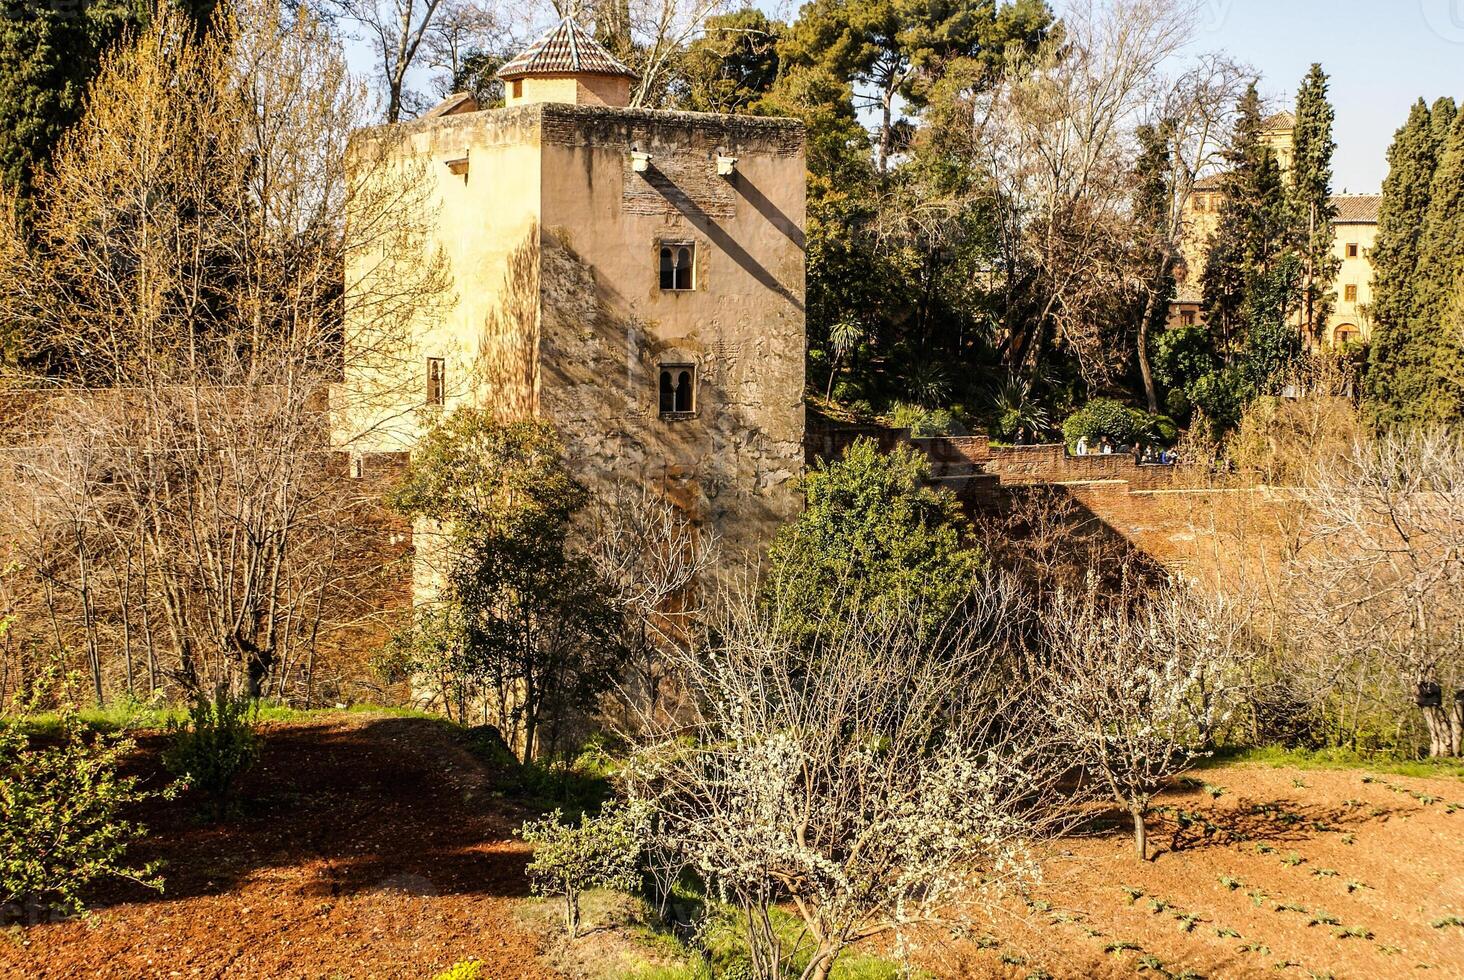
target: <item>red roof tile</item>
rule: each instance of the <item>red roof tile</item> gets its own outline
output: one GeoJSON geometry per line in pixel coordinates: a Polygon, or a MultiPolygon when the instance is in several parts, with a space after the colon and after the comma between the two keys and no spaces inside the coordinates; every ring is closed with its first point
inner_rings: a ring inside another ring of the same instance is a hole
{"type": "Polygon", "coordinates": [[[1335,223],[1344,224],[1373,224],[1378,223],[1381,195],[1337,195],[1332,198],[1332,202],[1336,209],[1335,223]]]}
{"type": "Polygon", "coordinates": [[[635,77],[634,72],[615,58],[587,32],[567,16],[556,27],[502,67],[497,74],[501,79],[510,79],[533,75],[552,74],[592,74],[635,77]]]}

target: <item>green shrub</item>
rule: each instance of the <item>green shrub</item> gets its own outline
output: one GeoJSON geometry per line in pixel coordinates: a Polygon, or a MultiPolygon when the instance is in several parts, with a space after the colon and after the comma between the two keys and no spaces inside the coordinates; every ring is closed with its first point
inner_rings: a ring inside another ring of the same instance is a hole
{"type": "Polygon", "coordinates": [[[1163,331],[1156,335],[1154,342],[1153,373],[1160,385],[1172,391],[1185,391],[1197,380],[1220,367],[1220,360],[1214,349],[1213,337],[1207,328],[1198,326],[1183,326],[1163,331]]]}
{"type": "Polygon", "coordinates": [[[1189,389],[1189,396],[1194,405],[1203,412],[1216,435],[1233,430],[1239,423],[1244,410],[1254,393],[1243,371],[1232,367],[1212,372],[1198,379],[1189,389]]]}
{"type": "Polygon", "coordinates": [[[1162,443],[1171,444],[1179,437],[1179,427],[1172,417],[1165,415],[1149,415],[1146,420],[1147,429],[1146,434],[1151,438],[1162,443]]]}
{"type": "Polygon", "coordinates": [[[1149,427],[1149,419],[1146,414],[1109,398],[1097,398],[1090,401],[1068,418],[1063,425],[1064,437],[1069,446],[1075,446],[1080,439],[1085,438],[1089,444],[1096,444],[1100,439],[1105,437],[1115,444],[1124,445],[1133,443],[1145,435],[1149,427]]]}
{"type": "Polygon", "coordinates": [[[93,881],[108,878],[128,879],[161,892],[163,885],[156,863],[134,866],[124,862],[127,847],[146,832],[141,824],[122,818],[126,809],[155,794],[140,789],[137,777],[119,775],[119,763],[135,746],[123,733],[89,733],[68,696],[75,683],[65,683],[55,733],[34,746],[18,724],[0,721],[0,918],[29,917],[49,912],[68,916],[83,911],[82,892],[93,881]]]}
{"type": "Polygon", "coordinates": [[[220,820],[232,810],[237,780],[257,761],[261,743],[256,732],[257,704],[246,697],[233,695],[225,685],[219,685],[211,699],[200,694],[195,698],[186,720],[168,722],[171,743],[163,756],[164,765],[189,788],[200,792],[204,800],[204,811],[210,819],[220,820]]]}
{"type": "Polygon", "coordinates": [[[584,890],[595,888],[633,889],[638,883],[638,863],[644,831],[645,818],[639,809],[609,802],[595,818],[583,813],[579,825],[563,823],[559,809],[538,820],[526,822],[519,832],[522,839],[534,846],[534,854],[527,869],[533,891],[539,896],[562,896],[565,927],[570,939],[577,938],[580,920],[580,896],[584,890]]]}
{"type": "Polygon", "coordinates": [[[907,403],[897,403],[890,414],[893,427],[910,429],[912,436],[917,438],[949,435],[955,427],[955,421],[951,413],[944,409],[926,409],[920,406],[907,403]]]}

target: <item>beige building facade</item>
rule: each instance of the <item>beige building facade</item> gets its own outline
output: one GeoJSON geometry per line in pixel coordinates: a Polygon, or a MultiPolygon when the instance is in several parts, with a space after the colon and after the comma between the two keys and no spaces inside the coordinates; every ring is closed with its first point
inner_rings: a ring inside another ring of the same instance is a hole
{"type": "MultiPolygon", "coordinates": [[[[1336,212],[1333,251],[1341,266],[1333,286],[1335,295],[1332,311],[1319,338],[1307,338],[1309,342],[1333,347],[1349,343],[1367,343],[1371,336],[1372,274],[1371,254],[1376,238],[1380,195],[1337,195],[1332,198],[1336,212]]],[[[1185,206],[1182,257],[1176,272],[1176,296],[1170,308],[1169,327],[1204,324],[1202,285],[1205,257],[1225,202],[1223,175],[1211,175],[1197,180],[1185,206]]],[[[1289,170],[1293,157],[1294,117],[1289,113],[1279,113],[1266,120],[1266,136],[1283,170],[1289,170]]]]}
{"type": "MultiPolygon", "coordinates": [[[[470,97],[453,97],[425,117],[380,132],[397,140],[403,166],[423,167],[435,204],[433,243],[451,279],[451,301],[413,324],[400,369],[417,374],[396,404],[377,404],[374,418],[356,420],[357,444],[364,452],[399,453],[409,449],[434,417],[459,405],[485,406],[506,417],[538,416],[554,423],[566,446],[571,470],[593,489],[617,480],[654,484],[720,537],[732,553],[755,553],[800,504],[793,485],[803,466],[805,161],[803,128],[798,121],[627,108],[630,74],[569,20],[504,68],[506,107],[480,111],[470,97]]],[[[345,380],[359,389],[374,384],[365,376],[345,380]]]]}

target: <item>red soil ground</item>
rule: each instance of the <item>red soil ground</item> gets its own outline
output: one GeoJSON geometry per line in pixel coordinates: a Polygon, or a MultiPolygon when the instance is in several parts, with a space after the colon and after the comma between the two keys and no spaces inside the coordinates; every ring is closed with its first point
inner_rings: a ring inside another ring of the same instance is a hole
{"type": "MultiPolygon", "coordinates": [[[[96,895],[88,918],[0,932],[0,977],[71,978],[194,977],[429,978],[455,961],[480,958],[485,979],[591,975],[615,959],[593,954],[607,942],[634,951],[635,935],[612,928],[566,952],[542,907],[526,915],[525,850],[510,834],[528,814],[499,791],[502,781],[440,724],[416,719],[342,715],[268,728],[264,756],[243,790],[244,814],[218,827],[199,826],[180,802],[151,801],[143,818],[153,832],[134,856],[166,860],[167,892],[161,896],[127,885],[96,895]]],[[[1016,902],[965,938],[928,937],[917,957],[935,977],[1109,977],[1310,978],[1464,977],[1464,928],[1432,924],[1464,913],[1464,780],[1369,776],[1353,771],[1300,771],[1248,765],[1216,768],[1198,775],[1224,791],[1217,800],[1197,785],[1170,793],[1162,803],[1201,815],[1213,831],[1198,824],[1174,840],[1172,819],[1153,831],[1157,860],[1138,864],[1122,825],[1060,842],[1045,857],[1046,881],[1027,904],[1016,902]],[[1339,923],[1307,925],[1321,915],[1339,923]]],[[[155,773],[155,738],[138,764],[155,773]]]]}
{"type": "Polygon", "coordinates": [[[1028,905],[1017,901],[974,939],[943,943],[925,961],[938,976],[1003,977],[1095,977],[1168,976],[1318,978],[1464,977],[1464,927],[1433,923],[1464,915],[1464,781],[1236,765],[1198,772],[1204,782],[1225,790],[1216,800],[1197,785],[1166,795],[1162,803],[1202,815],[1214,828],[1208,839],[1201,826],[1182,833],[1179,849],[1171,851],[1175,821],[1167,819],[1150,839],[1159,856],[1145,865],[1135,860],[1126,827],[1115,826],[1110,833],[1061,841],[1045,862],[1046,881],[1028,905]],[[1139,948],[1109,950],[1122,942],[1139,948]]]}
{"type": "Polygon", "coordinates": [[[129,885],[101,894],[87,918],[14,930],[0,937],[0,976],[36,978],[231,977],[429,977],[460,959],[481,958],[485,977],[552,977],[535,964],[541,941],[517,927],[511,909],[526,893],[524,848],[510,834],[526,815],[496,795],[491,774],[440,725],[417,719],[344,715],[306,724],[269,726],[262,759],[243,788],[243,815],[218,827],[201,827],[179,802],[152,801],[143,817],[152,833],[132,856],[165,861],[166,891],[161,896],[129,885]]]}

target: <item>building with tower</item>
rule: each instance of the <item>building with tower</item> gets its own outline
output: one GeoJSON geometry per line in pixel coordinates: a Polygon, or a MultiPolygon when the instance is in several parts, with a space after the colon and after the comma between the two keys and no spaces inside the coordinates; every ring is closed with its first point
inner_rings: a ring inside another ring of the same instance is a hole
{"type": "MultiPolygon", "coordinates": [[[[450,276],[452,297],[445,308],[414,322],[399,368],[417,377],[405,402],[373,406],[375,417],[352,421],[366,466],[373,455],[405,453],[437,414],[470,403],[510,417],[537,416],[553,422],[565,443],[572,471],[593,488],[617,480],[652,482],[720,536],[732,552],[755,552],[799,504],[793,485],[803,466],[805,161],[803,127],[797,120],[651,110],[628,105],[633,74],[568,17],[500,70],[506,93],[503,108],[481,109],[470,95],[453,95],[422,118],[364,133],[362,139],[390,140],[401,163],[423,169],[436,206],[433,240],[450,276]]],[[[365,376],[344,380],[360,389],[374,382],[365,376]]]]}

